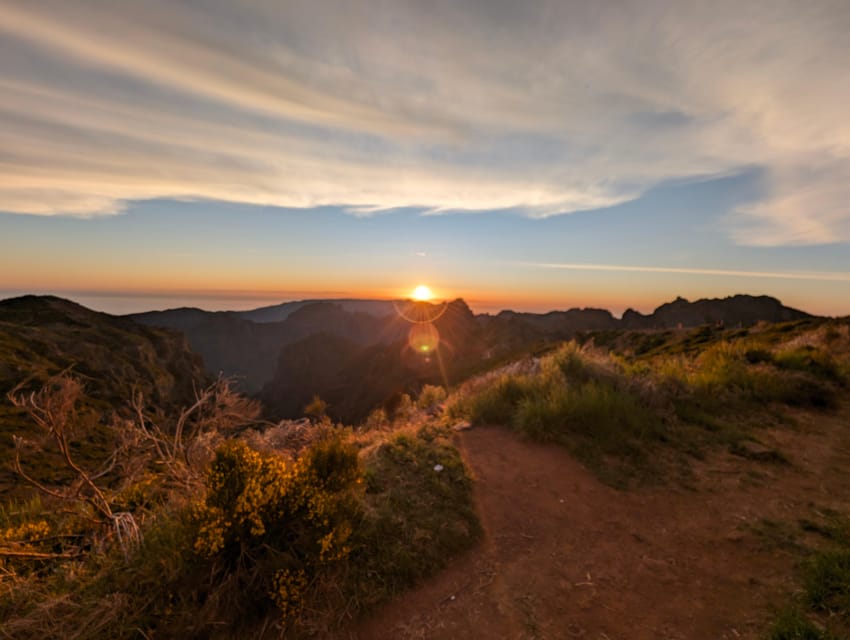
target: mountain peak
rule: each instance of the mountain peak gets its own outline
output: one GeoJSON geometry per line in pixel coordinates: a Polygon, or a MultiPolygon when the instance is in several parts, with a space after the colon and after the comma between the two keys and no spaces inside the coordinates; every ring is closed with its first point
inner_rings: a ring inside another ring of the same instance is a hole
{"type": "Polygon", "coordinates": [[[0,321],[36,326],[62,322],[78,323],[82,322],[89,324],[110,316],[90,309],[70,300],[51,295],[25,295],[0,301],[0,321]]]}

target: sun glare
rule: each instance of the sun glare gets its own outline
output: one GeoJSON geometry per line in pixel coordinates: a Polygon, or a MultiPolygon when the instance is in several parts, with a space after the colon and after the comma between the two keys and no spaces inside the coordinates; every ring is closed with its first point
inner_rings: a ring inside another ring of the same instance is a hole
{"type": "Polygon", "coordinates": [[[433,298],[433,294],[429,287],[425,285],[419,285],[412,291],[411,296],[413,300],[420,301],[428,301],[433,298]]]}

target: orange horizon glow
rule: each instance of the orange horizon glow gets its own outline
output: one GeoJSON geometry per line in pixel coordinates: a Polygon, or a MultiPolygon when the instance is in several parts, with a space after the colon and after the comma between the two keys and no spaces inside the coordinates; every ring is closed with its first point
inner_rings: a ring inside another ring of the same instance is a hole
{"type": "MultiPolygon", "coordinates": [[[[444,282],[437,288],[428,287],[432,299],[446,300],[463,299],[475,313],[497,313],[503,310],[540,313],[578,308],[608,309],[614,316],[620,316],[628,307],[647,314],[680,294],[691,301],[703,298],[721,298],[740,293],[773,295],[789,306],[820,315],[843,315],[842,310],[789,295],[785,292],[765,291],[751,287],[733,288],[693,288],[667,291],[660,287],[639,292],[608,288],[595,288],[578,281],[570,287],[558,292],[508,286],[499,288],[470,286],[466,283],[450,287],[444,282]]],[[[118,304],[108,300],[157,299],[160,307],[195,306],[217,310],[241,310],[279,304],[291,301],[319,299],[362,299],[387,300],[418,299],[409,288],[386,286],[363,287],[341,286],[332,288],[300,286],[289,289],[262,286],[249,288],[227,287],[117,287],[34,286],[27,288],[0,282],[0,299],[28,294],[52,294],[78,301],[86,306],[108,312],[118,311],[118,304]],[[172,305],[164,300],[174,300],[172,305]]]]}

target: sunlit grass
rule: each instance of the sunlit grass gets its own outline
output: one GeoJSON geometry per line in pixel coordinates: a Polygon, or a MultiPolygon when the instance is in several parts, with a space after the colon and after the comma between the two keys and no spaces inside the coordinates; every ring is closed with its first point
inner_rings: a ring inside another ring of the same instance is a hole
{"type": "MultiPolygon", "coordinates": [[[[701,458],[704,448],[719,444],[746,453],[740,442],[751,438],[752,424],[781,420],[783,406],[828,410],[835,408],[847,383],[847,364],[850,360],[850,341],[845,325],[811,330],[811,323],[794,323],[782,328],[768,327],[764,332],[741,330],[732,333],[705,328],[681,335],[670,331],[653,334],[639,333],[638,351],[609,352],[600,348],[569,343],[543,357],[512,365],[464,385],[449,402],[450,414],[477,424],[504,424],[537,440],[561,443],[611,481],[621,485],[629,475],[654,475],[650,453],[662,446],[701,458]]],[[[614,339],[608,331],[602,336],[612,344],[634,345],[629,333],[614,339]]],[[[775,461],[786,461],[783,452],[775,451],[775,461]]]]}

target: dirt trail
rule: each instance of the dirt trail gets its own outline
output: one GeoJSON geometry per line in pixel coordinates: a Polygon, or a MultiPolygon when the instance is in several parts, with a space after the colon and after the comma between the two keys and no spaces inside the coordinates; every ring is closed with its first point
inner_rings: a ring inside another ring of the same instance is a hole
{"type": "Polygon", "coordinates": [[[484,542],[443,572],[342,635],[352,640],[393,639],[528,639],[584,638],[595,640],[642,639],[732,639],[761,637],[773,603],[781,604],[794,585],[795,554],[756,532],[765,519],[794,523],[801,517],[811,517],[813,508],[831,507],[850,513],[850,411],[836,416],[797,415],[799,427],[759,433],[760,439],[781,449],[793,463],[789,466],[754,462],[720,452],[694,467],[696,489],[666,487],[620,492],[604,485],[560,447],[531,443],[500,427],[482,427],[459,433],[459,445],[476,478],[475,497],[486,532],[484,542]]]}

